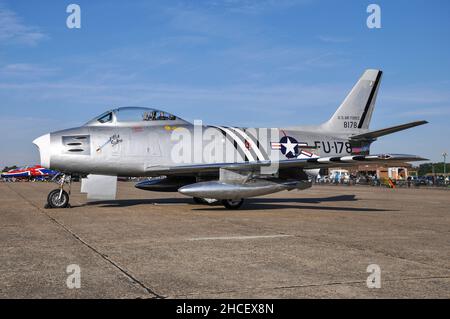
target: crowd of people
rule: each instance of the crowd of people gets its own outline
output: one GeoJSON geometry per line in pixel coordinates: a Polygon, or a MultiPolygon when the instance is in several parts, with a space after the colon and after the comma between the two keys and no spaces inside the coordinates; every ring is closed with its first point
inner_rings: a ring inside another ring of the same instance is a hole
{"type": "Polygon", "coordinates": [[[382,186],[392,187],[393,185],[397,187],[421,187],[425,186],[432,187],[450,187],[450,177],[441,175],[427,176],[409,176],[406,178],[399,179],[385,178],[379,178],[375,175],[363,175],[341,174],[339,175],[332,175],[318,176],[315,180],[316,185],[317,184],[352,185],[359,185],[382,186]]]}

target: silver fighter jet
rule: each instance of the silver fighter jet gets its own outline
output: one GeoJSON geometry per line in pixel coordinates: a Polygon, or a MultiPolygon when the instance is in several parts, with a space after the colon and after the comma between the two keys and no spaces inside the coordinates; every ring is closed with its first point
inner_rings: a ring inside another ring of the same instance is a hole
{"type": "Polygon", "coordinates": [[[235,209],[240,208],[246,198],[287,190],[311,188],[311,182],[321,168],[344,167],[363,163],[394,164],[398,162],[426,160],[417,156],[393,154],[369,154],[371,142],[382,136],[427,123],[426,121],[419,121],[378,130],[368,130],[382,76],[381,70],[366,70],[331,118],[319,126],[276,128],[246,128],[219,126],[208,126],[198,122],[190,123],[174,115],[156,109],[137,107],[121,107],[106,112],[79,127],[50,133],[37,138],[33,143],[40,149],[41,166],[61,172],[58,181],[61,186],[48,194],[48,207],[61,208],[69,206],[69,194],[63,189],[65,184],[71,182],[73,175],[83,176],[81,191],[87,193],[88,200],[115,200],[118,176],[135,177],[149,177],[135,186],[140,189],[154,191],[176,192],[193,197],[198,204],[221,201],[226,208],[235,209]]]}

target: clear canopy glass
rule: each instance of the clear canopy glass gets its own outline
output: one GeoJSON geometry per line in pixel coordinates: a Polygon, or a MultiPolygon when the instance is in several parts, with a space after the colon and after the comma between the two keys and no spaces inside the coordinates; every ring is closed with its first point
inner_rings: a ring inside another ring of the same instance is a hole
{"type": "Polygon", "coordinates": [[[91,120],[85,125],[101,125],[115,122],[116,123],[134,123],[156,121],[169,121],[182,120],[167,112],[151,108],[141,107],[122,107],[105,112],[91,120]]]}
{"type": "Polygon", "coordinates": [[[150,121],[173,120],[177,120],[175,116],[166,112],[154,109],[138,107],[126,107],[115,110],[116,118],[117,123],[131,122],[150,121]]]}

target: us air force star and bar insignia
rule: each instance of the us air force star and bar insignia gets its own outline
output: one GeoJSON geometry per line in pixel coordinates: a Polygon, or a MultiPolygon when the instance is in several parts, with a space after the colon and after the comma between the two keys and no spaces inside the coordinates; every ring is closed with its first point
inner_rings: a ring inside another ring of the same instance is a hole
{"type": "Polygon", "coordinates": [[[280,139],[280,142],[276,143],[277,142],[272,142],[271,145],[272,149],[276,150],[280,150],[284,156],[285,155],[288,158],[296,158],[302,155],[305,155],[311,158],[314,154],[310,152],[305,151],[301,149],[302,147],[309,148],[310,148],[307,143],[300,143],[294,138],[289,136],[285,136],[280,139]]]}
{"type": "Polygon", "coordinates": [[[281,149],[282,154],[283,154],[288,158],[293,158],[297,156],[299,152],[298,142],[293,138],[291,137],[285,136],[283,137],[282,137],[280,141],[281,149]]]}

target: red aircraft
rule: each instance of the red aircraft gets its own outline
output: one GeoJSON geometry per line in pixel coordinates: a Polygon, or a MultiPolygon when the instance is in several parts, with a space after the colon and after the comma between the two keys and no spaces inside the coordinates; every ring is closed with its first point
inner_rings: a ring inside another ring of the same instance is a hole
{"type": "Polygon", "coordinates": [[[42,179],[47,178],[53,176],[57,174],[57,172],[43,167],[39,165],[34,165],[36,166],[27,166],[16,169],[11,170],[7,172],[1,174],[2,179],[3,178],[17,178],[38,179],[42,179]]]}

